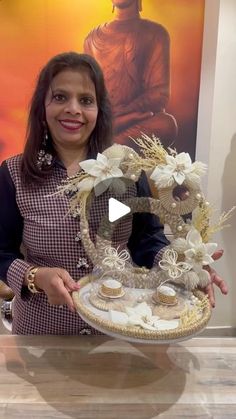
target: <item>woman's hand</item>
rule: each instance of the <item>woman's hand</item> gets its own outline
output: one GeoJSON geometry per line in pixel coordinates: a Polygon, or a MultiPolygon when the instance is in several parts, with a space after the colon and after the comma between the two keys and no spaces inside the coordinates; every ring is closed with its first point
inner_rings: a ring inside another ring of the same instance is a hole
{"type": "Polygon", "coordinates": [[[36,287],[43,290],[47,296],[49,304],[54,305],[62,305],[66,304],[71,311],[75,313],[75,308],[70,293],[79,289],[79,285],[72,279],[70,275],[65,269],[59,268],[54,268],[40,267],[35,276],[35,283],[34,281],[36,287]]]}
{"type": "MultiPolygon", "coordinates": [[[[215,307],[215,298],[214,285],[215,285],[220,289],[221,293],[226,295],[228,292],[228,287],[226,282],[218,275],[216,271],[209,266],[205,267],[209,273],[211,278],[211,281],[209,285],[205,288],[204,287],[204,291],[208,296],[212,307],[215,307]]],[[[217,260],[221,258],[223,254],[223,250],[217,250],[212,256],[213,260],[217,260]]]]}

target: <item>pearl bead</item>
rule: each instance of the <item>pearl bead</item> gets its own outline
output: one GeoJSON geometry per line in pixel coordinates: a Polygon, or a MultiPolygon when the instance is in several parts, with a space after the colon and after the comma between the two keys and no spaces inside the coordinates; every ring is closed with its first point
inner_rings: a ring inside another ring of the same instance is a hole
{"type": "Polygon", "coordinates": [[[210,204],[207,200],[205,203],[206,206],[209,206],[210,204]]]}
{"type": "Polygon", "coordinates": [[[171,205],[172,208],[176,208],[177,205],[174,201],[171,205]]]}
{"type": "Polygon", "coordinates": [[[183,228],[180,224],[177,228],[177,229],[179,232],[183,230],[183,228]]]}
{"type": "Polygon", "coordinates": [[[129,153],[129,155],[128,155],[131,160],[134,156],[134,154],[133,153],[129,153]]]}
{"type": "Polygon", "coordinates": [[[196,194],[196,199],[199,200],[201,199],[201,194],[199,193],[196,194]]]}
{"type": "Polygon", "coordinates": [[[130,176],[132,180],[136,180],[136,176],[137,175],[133,174],[130,176]]]}

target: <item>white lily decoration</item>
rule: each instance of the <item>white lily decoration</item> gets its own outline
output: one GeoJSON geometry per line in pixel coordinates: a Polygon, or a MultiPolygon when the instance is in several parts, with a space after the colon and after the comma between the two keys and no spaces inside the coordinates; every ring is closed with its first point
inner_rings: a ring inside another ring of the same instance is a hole
{"type": "Polygon", "coordinates": [[[158,326],[158,321],[161,319],[157,316],[152,316],[152,311],[150,307],[146,302],[143,302],[132,308],[127,307],[126,309],[126,313],[128,317],[127,325],[141,326],[143,328],[150,330],[157,330],[158,326]]]}
{"type": "Polygon", "coordinates": [[[126,307],[126,313],[113,310],[109,310],[111,321],[117,324],[121,324],[132,327],[133,326],[139,326],[145,329],[154,331],[159,330],[164,330],[173,329],[177,328],[179,324],[179,320],[162,320],[157,316],[153,316],[151,308],[146,302],[143,302],[138,304],[132,308],[126,307]]]}
{"type": "Polygon", "coordinates": [[[184,251],[186,264],[187,262],[197,274],[202,271],[202,267],[210,264],[214,262],[212,256],[217,247],[217,243],[203,243],[200,233],[193,227],[188,233],[186,237],[187,250],[184,251]]]}
{"type": "Polygon", "coordinates": [[[200,162],[196,162],[192,163],[189,153],[182,152],[182,153],[175,155],[166,155],[166,164],[162,164],[156,167],[150,177],[155,183],[157,187],[164,188],[172,186],[175,181],[178,185],[182,185],[185,181],[189,181],[193,185],[199,185],[200,181],[200,176],[204,174],[206,170],[206,165],[200,162]]]}
{"type": "Polygon", "coordinates": [[[99,184],[99,189],[97,195],[99,195],[105,191],[109,187],[111,183],[113,178],[118,178],[123,176],[123,173],[119,166],[123,158],[110,158],[98,152],[97,159],[90,159],[80,162],[80,166],[85,172],[89,174],[92,178],[82,180],[77,187],[83,187],[83,190],[86,190],[86,187],[91,188],[91,184],[95,189],[99,184]]]}

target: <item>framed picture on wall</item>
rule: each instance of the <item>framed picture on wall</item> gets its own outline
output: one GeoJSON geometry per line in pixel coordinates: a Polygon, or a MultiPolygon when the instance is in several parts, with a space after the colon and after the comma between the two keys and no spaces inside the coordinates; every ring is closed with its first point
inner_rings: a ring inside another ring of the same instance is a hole
{"type": "Polygon", "coordinates": [[[27,108],[37,75],[44,64],[50,57],[58,53],[68,51],[85,52],[94,56],[102,67],[113,108],[114,122],[114,141],[135,147],[130,137],[137,138],[142,133],[159,137],[165,146],[177,147],[178,152],[187,151],[193,159],[195,154],[203,31],[204,15],[204,0],[144,0],[63,0],[56,3],[52,0],[35,0],[33,9],[30,0],[1,0],[0,5],[0,34],[2,41],[0,47],[1,56],[0,77],[2,82],[0,104],[1,125],[0,148],[0,160],[21,152],[23,148],[27,121],[27,108]]]}

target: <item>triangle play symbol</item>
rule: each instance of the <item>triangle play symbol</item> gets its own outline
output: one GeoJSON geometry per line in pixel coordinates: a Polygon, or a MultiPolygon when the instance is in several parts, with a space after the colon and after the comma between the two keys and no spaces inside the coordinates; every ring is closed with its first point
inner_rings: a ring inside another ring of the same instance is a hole
{"type": "Polygon", "coordinates": [[[131,211],[131,208],[128,206],[117,200],[113,198],[109,198],[109,208],[108,217],[110,222],[113,222],[121,218],[127,214],[131,211]]]}

